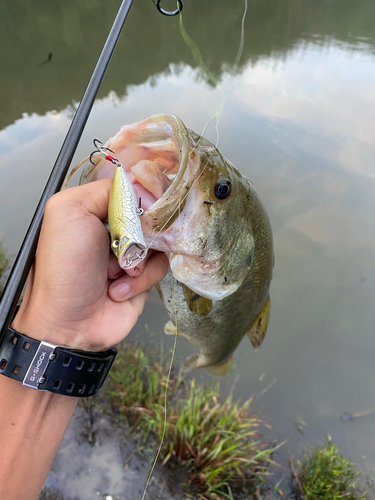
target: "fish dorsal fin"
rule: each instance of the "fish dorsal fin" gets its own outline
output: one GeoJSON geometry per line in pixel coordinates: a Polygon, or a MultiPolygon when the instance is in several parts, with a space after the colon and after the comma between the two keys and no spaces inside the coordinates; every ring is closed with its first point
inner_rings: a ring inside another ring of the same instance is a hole
{"type": "Polygon", "coordinates": [[[184,295],[185,300],[190,310],[195,313],[206,316],[208,314],[209,314],[212,308],[212,300],[201,296],[186,286],[186,285],[182,284],[184,295]]]}
{"type": "Polygon", "coordinates": [[[247,333],[247,335],[252,344],[254,349],[258,349],[262,343],[266,333],[268,325],[269,319],[270,314],[271,304],[269,296],[268,296],[264,305],[262,309],[253,324],[251,328],[247,333]]]}
{"type": "Polygon", "coordinates": [[[205,369],[212,375],[218,376],[222,376],[226,375],[229,371],[231,367],[233,358],[233,356],[231,356],[228,360],[221,364],[214,365],[212,366],[205,366],[205,369]]]}

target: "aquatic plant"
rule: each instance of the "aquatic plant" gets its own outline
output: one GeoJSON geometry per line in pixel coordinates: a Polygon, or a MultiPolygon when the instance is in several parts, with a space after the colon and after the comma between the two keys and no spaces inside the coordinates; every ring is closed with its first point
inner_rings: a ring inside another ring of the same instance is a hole
{"type": "Polygon", "coordinates": [[[211,495],[214,499],[222,488],[234,484],[247,482],[267,473],[266,462],[273,450],[268,448],[259,441],[259,419],[248,417],[248,410],[251,403],[251,399],[242,404],[233,401],[231,395],[223,402],[218,401],[219,386],[202,388],[193,379],[186,391],[186,398],[172,405],[173,412],[169,417],[169,427],[164,446],[164,463],[172,459],[178,463],[188,463],[192,469],[191,481],[203,491],[205,496],[211,495]]]}
{"type": "Polygon", "coordinates": [[[316,447],[312,452],[310,456],[304,455],[303,460],[297,462],[299,470],[294,472],[295,480],[294,491],[296,500],[365,500],[368,498],[365,490],[357,484],[360,473],[355,470],[355,466],[339,452],[338,448],[329,442],[321,447],[316,447]]]}
{"type": "Polygon", "coordinates": [[[221,402],[219,400],[219,386],[200,387],[194,379],[188,384],[181,375],[172,371],[168,387],[167,412],[165,416],[165,397],[167,382],[167,363],[163,363],[162,357],[155,359],[155,353],[148,357],[141,346],[133,344],[122,348],[112,370],[109,392],[112,405],[128,423],[132,424],[142,432],[145,441],[152,435],[157,443],[166,425],[164,442],[161,448],[160,459],[165,463],[187,466],[190,472],[190,483],[196,486],[202,499],[230,498],[231,487],[239,485],[248,485],[264,479],[267,473],[267,465],[275,448],[270,448],[260,441],[259,428],[262,422],[259,418],[249,416],[250,399],[244,403],[234,402],[231,395],[221,402]]]}

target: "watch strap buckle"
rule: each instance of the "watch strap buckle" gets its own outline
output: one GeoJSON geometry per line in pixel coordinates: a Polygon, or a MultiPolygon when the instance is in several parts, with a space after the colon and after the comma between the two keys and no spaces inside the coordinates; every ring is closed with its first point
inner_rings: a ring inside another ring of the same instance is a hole
{"type": "Polygon", "coordinates": [[[50,362],[56,357],[55,352],[56,346],[43,341],[41,341],[39,346],[28,368],[25,376],[22,382],[23,385],[39,390],[43,390],[38,387],[44,380],[44,375],[50,362]]]}

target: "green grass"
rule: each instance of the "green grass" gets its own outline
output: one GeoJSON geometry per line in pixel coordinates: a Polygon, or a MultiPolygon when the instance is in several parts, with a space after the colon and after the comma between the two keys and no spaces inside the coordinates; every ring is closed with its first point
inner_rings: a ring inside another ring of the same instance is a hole
{"type": "Polygon", "coordinates": [[[367,500],[367,493],[358,484],[360,472],[357,472],[353,463],[340,454],[338,448],[330,442],[323,446],[315,448],[309,456],[305,455],[302,461],[297,462],[298,468],[295,487],[295,495],[296,499],[311,500],[367,500]]]}
{"type": "Polygon", "coordinates": [[[291,498],[298,500],[364,500],[368,498],[366,491],[358,484],[360,474],[349,460],[343,457],[332,443],[314,449],[294,466],[292,460],[293,484],[292,496],[284,496],[283,485],[279,483],[271,490],[266,478],[273,451],[277,448],[269,448],[261,439],[259,428],[263,422],[250,415],[251,399],[243,403],[233,401],[232,395],[221,401],[219,386],[202,387],[193,379],[188,383],[181,375],[172,370],[167,393],[167,415],[165,416],[165,399],[169,360],[165,361],[163,353],[153,352],[147,356],[141,345],[128,344],[121,348],[110,375],[109,394],[112,405],[121,417],[136,430],[145,442],[158,445],[166,423],[165,437],[161,448],[160,459],[164,464],[187,467],[191,483],[196,487],[200,498],[209,500],[242,498],[244,490],[248,492],[246,498],[257,500],[285,500],[291,498]]]}
{"type": "Polygon", "coordinates": [[[230,395],[223,403],[218,400],[219,386],[203,388],[195,384],[194,378],[186,390],[186,399],[172,405],[173,412],[169,417],[169,426],[164,449],[165,456],[164,463],[173,458],[178,464],[183,462],[192,466],[191,481],[204,491],[206,496],[217,494],[219,489],[226,488],[231,485],[248,481],[258,476],[263,476],[267,473],[266,462],[273,450],[268,449],[259,440],[259,419],[248,417],[248,411],[251,401],[249,400],[242,405],[233,401],[230,395]]]}
{"type": "MultiPolygon", "coordinates": [[[[110,373],[111,382],[108,390],[112,405],[130,425],[146,434],[154,430],[152,423],[146,416],[151,414],[152,410],[164,407],[166,394],[167,372],[163,357],[163,352],[159,353],[152,351],[147,357],[141,345],[129,343],[125,346],[120,347],[118,355],[110,373]]],[[[172,372],[168,388],[167,399],[181,391],[182,387],[182,377],[172,372]]]]}
{"type": "Polygon", "coordinates": [[[221,402],[219,396],[219,386],[200,387],[194,379],[188,384],[181,375],[172,371],[167,393],[167,413],[165,417],[165,398],[167,382],[168,362],[164,362],[163,356],[155,353],[147,356],[141,346],[128,344],[120,352],[111,372],[111,381],[109,387],[109,393],[112,405],[127,422],[142,433],[144,440],[149,442],[151,436],[158,445],[166,422],[165,438],[161,450],[160,459],[164,464],[168,462],[176,466],[186,466],[190,473],[190,482],[197,488],[201,499],[210,499],[231,498],[231,488],[241,486],[250,487],[266,477],[271,455],[276,448],[270,448],[260,440],[259,428],[261,421],[257,418],[249,416],[250,399],[244,403],[234,402],[231,396],[221,402]]]}

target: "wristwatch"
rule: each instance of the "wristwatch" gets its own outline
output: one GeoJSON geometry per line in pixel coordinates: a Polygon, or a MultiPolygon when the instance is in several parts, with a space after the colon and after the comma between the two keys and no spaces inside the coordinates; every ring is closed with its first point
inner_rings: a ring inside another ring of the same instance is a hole
{"type": "Polygon", "coordinates": [[[111,348],[104,352],[91,352],[67,348],[62,346],[58,346],[42,341],[35,340],[9,326],[0,348],[0,374],[21,382],[26,386],[39,390],[44,390],[59,394],[78,397],[92,396],[97,393],[107,376],[117,353],[117,349],[111,348]]]}

